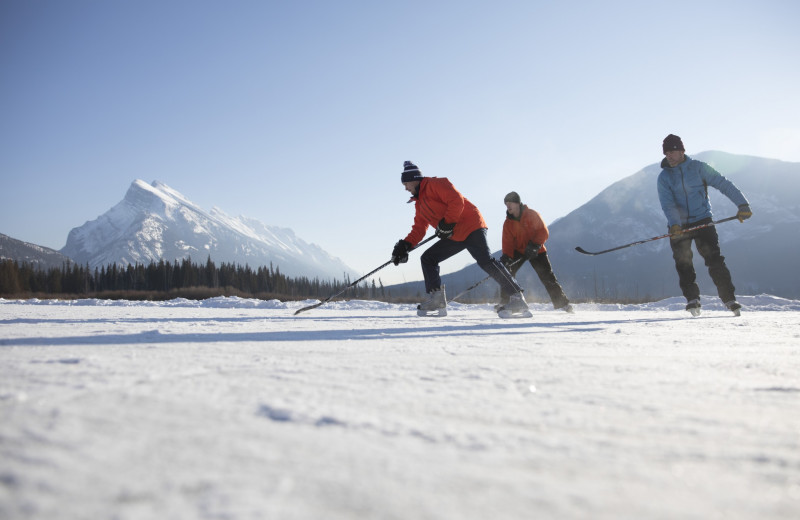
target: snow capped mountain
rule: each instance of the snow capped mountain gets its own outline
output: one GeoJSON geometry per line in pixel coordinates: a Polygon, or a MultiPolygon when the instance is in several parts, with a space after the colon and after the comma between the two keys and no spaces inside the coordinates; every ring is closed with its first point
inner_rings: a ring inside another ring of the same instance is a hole
{"type": "MultiPolygon", "coordinates": [[[[667,233],[666,221],[657,196],[656,180],[661,168],[657,162],[610,186],[587,203],[549,225],[550,237],[546,245],[556,275],[570,298],[649,299],[655,300],[681,295],[668,240],[664,239],[597,256],[587,256],[574,251],[577,245],[589,251],[598,251],[667,233]]],[[[718,226],[722,252],[731,271],[737,294],[755,294],[768,293],[789,298],[800,298],[800,279],[796,268],[800,259],[800,164],[713,151],[689,156],[708,163],[738,186],[746,196],[755,215],[744,223],[733,221],[718,226]]],[[[487,275],[476,266],[470,266],[460,271],[442,277],[450,295],[454,295],[487,275]]],[[[517,274],[530,300],[547,300],[547,295],[532,269],[526,265],[517,274]]],[[[709,188],[715,220],[735,215],[737,208],[715,189],[709,188]]],[[[701,258],[693,248],[698,283],[703,294],[717,294],[701,258]]],[[[471,296],[494,297],[498,285],[490,281],[471,291],[471,296]]],[[[537,201],[521,192],[523,202],[536,210],[537,201]]],[[[501,233],[502,223],[490,223],[490,233],[501,233]]]]}
{"type": "Polygon", "coordinates": [[[123,200],[98,218],[70,231],[66,245],[60,252],[81,264],[88,263],[92,268],[114,264],[122,266],[138,263],[146,264],[163,259],[169,262],[190,257],[194,262],[203,263],[209,257],[216,263],[234,263],[253,267],[272,266],[289,276],[340,280],[356,273],[339,259],[331,256],[318,246],[301,240],[291,229],[268,226],[256,220],[241,216],[232,218],[217,207],[205,211],[176,190],[158,181],[149,184],[137,179],[131,185],[123,200]]]}

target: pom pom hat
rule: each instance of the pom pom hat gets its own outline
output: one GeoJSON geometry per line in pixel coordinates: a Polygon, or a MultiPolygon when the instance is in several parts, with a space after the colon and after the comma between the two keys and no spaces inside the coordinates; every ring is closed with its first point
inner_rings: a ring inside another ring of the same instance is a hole
{"type": "Polygon", "coordinates": [[[417,166],[413,162],[409,161],[404,161],[404,169],[401,176],[401,181],[402,183],[420,180],[423,178],[421,172],[417,166]]]}

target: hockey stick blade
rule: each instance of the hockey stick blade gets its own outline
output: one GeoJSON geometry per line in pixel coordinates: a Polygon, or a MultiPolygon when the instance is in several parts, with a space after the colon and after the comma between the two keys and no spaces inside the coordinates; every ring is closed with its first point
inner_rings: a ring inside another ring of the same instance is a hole
{"type": "Polygon", "coordinates": [[[594,256],[595,255],[601,254],[604,252],[591,252],[584,250],[582,247],[578,246],[574,249],[579,252],[586,255],[590,255],[594,256]]]}
{"type": "MultiPolygon", "coordinates": [[[[339,291],[329,296],[325,299],[317,303],[297,310],[293,315],[297,315],[302,312],[314,309],[321,306],[336,297],[342,294],[362,281],[368,278],[380,270],[392,263],[392,261],[390,260],[348,285],[339,291]]],[[[419,243],[408,251],[410,252],[414,250],[437,237],[436,235],[432,235],[419,243]]]]}
{"type": "Polygon", "coordinates": [[[298,315],[302,312],[314,309],[315,308],[319,307],[324,304],[327,300],[325,300],[317,303],[297,310],[294,314],[294,315],[298,315]]]}

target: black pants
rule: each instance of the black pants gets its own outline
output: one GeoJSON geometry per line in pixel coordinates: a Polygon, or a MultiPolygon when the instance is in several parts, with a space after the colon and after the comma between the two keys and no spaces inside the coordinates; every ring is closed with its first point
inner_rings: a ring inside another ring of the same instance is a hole
{"type": "MultiPolygon", "coordinates": [[[[693,240],[699,254],[703,257],[711,278],[717,289],[719,297],[724,302],[735,301],[735,290],[730,273],[721,254],[718,235],[715,226],[711,226],[685,233],[677,238],[671,238],[670,243],[676,268],[679,278],[679,285],[687,301],[699,299],[700,293],[696,280],[696,274],[693,263],[693,256],[691,248],[693,240]]],[[[708,223],[713,219],[709,218],[686,225],[691,227],[708,223]]]]}
{"type": "MultiPolygon", "coordinates": [[[[562,288],[557,280],[546,252],[542,252],[528,261],[544,286],[555,308],[558,309],[565,307],[569,302],[562,288]]],[[[514,277],[518,271],[525,263],[524,261],[519,261],[508,268],[510,272],[514,277]]],[[[506,302],[508,298],[508,294],[501,290],[501,301],[506,302]]],[[[522,255],[517,255],[514,259],[519,260],[522,255]]]]}
{"type": "Polygon", "coordinates": [[[491,255],[486,236],[486,229],[478,229],[470,234],[464,241],[454,241],[449,239],[439,240],[421,255],[421,262],[423,274],[425,281],[426,293],[441,288],[441,283],[439,263],[466,249],[476,261],[479,266],[496,281],[500,284],[501,288],[511,293],[521,292],[521,287],[505,267],[491,255]]]}

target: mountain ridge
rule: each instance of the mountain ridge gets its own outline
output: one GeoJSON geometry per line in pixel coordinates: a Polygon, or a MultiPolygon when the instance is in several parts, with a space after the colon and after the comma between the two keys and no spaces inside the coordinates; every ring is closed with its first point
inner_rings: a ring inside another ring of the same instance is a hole
{"type": "Polygon", "coordinates": [[[67,264],[74,263],[70,258],[53,249],[22,241],[0,233],[0,260],[8,259],[27,264],[35,268],[47,269],[54,268],[60,268],[67,264]]]}
{"type": "Polygon", "coordinates": [[[99,217],[71,230],[65,246],[59,251],[81,264],[86,263],[93,267],[115,264],[122,266],[161,260],[171,261],[187,258],[202,262],[209,257],[215,262],[228,262],[255,267],[275,265],[285,276],[338,279],[355,274],[343,261],[330,255],[317,245],[308,243],[297,237],[291,229],[269,226],[255,219],[242,216],[232,217],[216,206],[207,212],[179,192],[160,181],[146,182],[136,178],[121,201],[99,217]]]}

